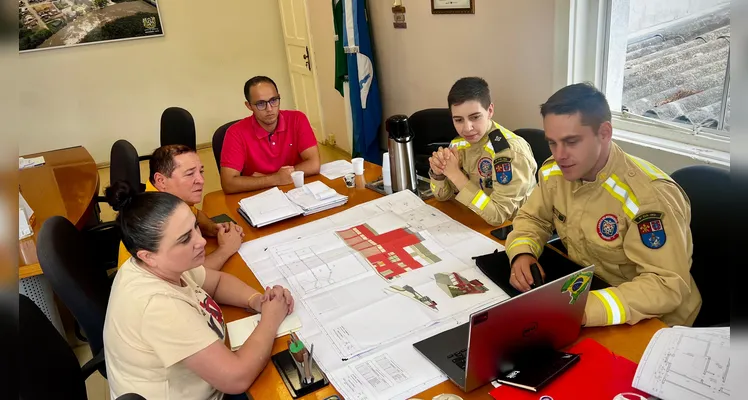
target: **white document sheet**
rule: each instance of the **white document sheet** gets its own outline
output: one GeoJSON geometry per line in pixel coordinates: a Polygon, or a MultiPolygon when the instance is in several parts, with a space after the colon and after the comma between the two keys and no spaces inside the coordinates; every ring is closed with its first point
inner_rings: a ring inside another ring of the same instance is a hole
{"type": "Polygon", "coordinates": [[[506,300],[508,296],[476,267],[472,257],[504,249],[497,242],[456,222],[409,191],[402,191],[351,208],[325,218],[243,244],[238,252],[264,286],[283,285],[292,292],[302,327],[297,333],[306,346],[315,345],[315,359],[334,385],[348,399],[406,399],[447,378],[411,345],[417,341],[469,320],[470,313],[491,304],[506,300]],[[463,284],[482,289],[475,291],[463,291],[463,284]]]}
{"type": "Polygon", "coordinates": [[[19,170],[22,169],[29,168],[45,164],[45,160],[43,156],[37,156],[39,157],[35,157],[29,158],[19,157],[19,170]]]}
{"type": "Polygon", "coordinates": [[[344,160],[338,160],[327,163],[320,165],[320,174],[331,180],[339,178],[345,175],[353,172],[353,167],[351,162],[344,160]]]}
{"type": "Polygon", "coordinates": [[[676,327],[660,329],[652,338],[638,366],[632,386],[664,400],[681,400],[698,399],[727,400],[731,397],[730,362],[730,328],[701,328],[676,327]]]}

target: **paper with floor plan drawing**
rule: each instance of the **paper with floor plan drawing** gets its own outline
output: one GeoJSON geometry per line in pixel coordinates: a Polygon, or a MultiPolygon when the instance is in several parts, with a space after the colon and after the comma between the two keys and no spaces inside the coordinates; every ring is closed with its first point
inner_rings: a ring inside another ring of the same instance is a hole
{"type": "Polygon", "coordinates": [[[472,257],[505,249],[495,241],[460,224],[407,190],[350,208],[332,216],[242,244],[239,253],[263,286],[282,285],[290,289],[296,301],[295,312],[303,323],[297,334],[307,346],[314,344],[316,361],[345,399],[406,399],[444,380],[446,376],[412,347],[413,343],[467,321],[472,312],[509,297],[476,267],[472,257]],[[446,291],[436,283],[435,274],[455,274],[467,282],[478,280],[485,286],[486,292],[451,297],[452,292],[463,290],[463,280],[455,278],[453,291],[446,291]],[[391,290],[392,286],[407,287],[436,304],[434,310],[391,290]]]}
{"type": "Polygon", "coordinates": [[[638,366],[632,386],[664,400],[706,399],[717,400],[727,400],[731,397],[730,366],[730,328],[703,328],[676,327],[660,329],[652,338],[638,366]]]}

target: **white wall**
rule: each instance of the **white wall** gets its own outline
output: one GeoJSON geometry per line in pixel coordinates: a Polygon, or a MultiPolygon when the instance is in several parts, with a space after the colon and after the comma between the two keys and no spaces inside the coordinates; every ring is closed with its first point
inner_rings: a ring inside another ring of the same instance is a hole
{"type": "Polygon", "coordinates": [[[218,4],[177,0],[160,0],[159,5],[165,37],[160,37],[48,50],[18,55],[20,70],[25,78],[20,90],[19,155],[78,145],[85,145],[97,163],[108,162],[111,144],[121,137],[131,141],[142,155],[159,146],[159,120],[164,109],[171,106],[180,106],[191,112],[195,120],[197,131],[197,143],[210,142],[215,129],[226,122],[248,116],[250,112],[244,106],[243,83],[254,75],[268,75],[276,81],[283,96],[283,108],[294,108],[282,36],[280,15],[277,0],[225,0],[218,4]]]}
{"type": "Polygon", "coordinates": [[[709,163],[684,154],[676,154],[672,152],[668,152],[657,148],[629,142],[614,138],[614,140],[624,151],[628,153],[649,161],[656,165],[666,173],[670,174],[675,171],[681,168],[692,165],[710,165],[724,169],[730,169],[727,166],[715,163],[709,163]]]}
{"type": "MultiPolygon", "coordinates": [[[[481,76],[489,82],[495,107],[495,120],[510,129],[525,127],[542,127],[538,106],[550,95],[553,83],[554,41],[554,2],[546,0],[503,0],[477,1],[475,15],[431,15],[430,2],[423,0],[405,0],[407,29],[397,29],[393,27],[392,1],[369,1],[369,7],[383,106],[384,120],[394,114],[410,114],[421,109],[433,107],[447,107],[446,99],[449,89],[457,79],[466,76],[481,76]]],[[[386,143],[386,133],[382,124],[383,143],[386,143]]]]}

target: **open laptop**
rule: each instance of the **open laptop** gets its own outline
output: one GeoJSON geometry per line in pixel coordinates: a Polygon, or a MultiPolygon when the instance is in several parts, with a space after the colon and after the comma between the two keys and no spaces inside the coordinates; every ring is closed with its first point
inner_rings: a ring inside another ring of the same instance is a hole
{"type": "MultiPolygon", "coordinates": [[[[571,344],[578,338],[585,306],[593,278],[594,265],[582,268],[578,266],[575,270],[548,282],[548,273],[544,284],[527,292],[514,294],[510,299],[487,307],[471,314],[469,322],[413,344],[415,348],[448,376],[462,391],[469,392],[488,383],[514,367],[515,363],[526,357],[535,357],[547,354],[549,350],[558,350],[571,344]]],[[[553,263],[543,263],[542,256],[539,261],[546,271],[554,267],[553,263]]],[[[569,263],[575,264],[564,258],[569,263]]]]}

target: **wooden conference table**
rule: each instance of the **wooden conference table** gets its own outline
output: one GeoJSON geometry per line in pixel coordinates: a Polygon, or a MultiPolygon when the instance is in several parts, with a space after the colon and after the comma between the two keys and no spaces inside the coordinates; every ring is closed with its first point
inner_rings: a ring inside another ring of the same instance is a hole
{"type": "MultiPolygon", "coordinates": [[[[343,206],[308,216],[294,218],[276,223],[259,229],[251,228],[237,212],[238,200],[256,193],[252,192],[227,195],[220,191],[210,193],[205,196],[203,203],[203,210],[209,217],[226,213],[244,228],[245,236],[244,241],[252,240],[332,215],[362,203],[382,197],[382,195],[365,187],[365,182],[375,182],[381,175],[381,166],[366,162],[364,176],[356,176],[356,188],[348,188],[342,178],[331,181],[321,175],[305,178],[306,182],[321,180],[339,193],[350,196],[348,202],[343,206]]],[[[619,355],[638,363],[646,347],[654,333],[667,325],[657,319],[651,319],[632,326],[627,325],[593,328],[583,328],[579,339],[592,338],[619,355]]],[[[502,244],[505,243],[490,235],[490,231],[496,228],[488,225],[477,215],[456,201],[440,202],[431,197],[426,203],[444,212],[452,218],[502,244]]],[[[275,367],[270,362],[251,387],[249,392],[256,399],[292,399],[275,367]]],[[[455,394],[466,400],[473,399],[492,399],[487,392],[492,388],[490,384],[466,394],[448,380],[412,397],[426,400],[443,393],[455,394]]],[[[222,270],[238,277],[257,290],[263,291],[262,286],[239,255],[235,254],[228,261],[222,270]]],[[[240,308],[223,306],[225,321],[230,322],[250,315],[240,308]]],[[[332,395],[340,395],[331,384],[326,387],[302,398],[323,400],[332,395]]],[[[277,338],[274,344],[272,354],[286,350],[288,337],[277,338]]],[[[208,240],[208,250],[211,251],[217,246],[214,238],[208,240]]],[[[294,186],[288,185],[279,188],[285,192],[294,186]]]]}
{"type": "Polygon", "coordinates": [[[93,212],[94,199],[99,190],[99,177],[96,163],[88,151],[82,146],[67,148],[22,156],[26,158],[45,156],[45,165],[27,168],[19,171],[19,186],[22,195],[34,212],[34,220],[32,226],[34,236],[19,241],[19,279],[43,274],[36,255],[36,238],[45,220],[56,215],[64,216],[80,229],[85,226],[93,212]]]}

